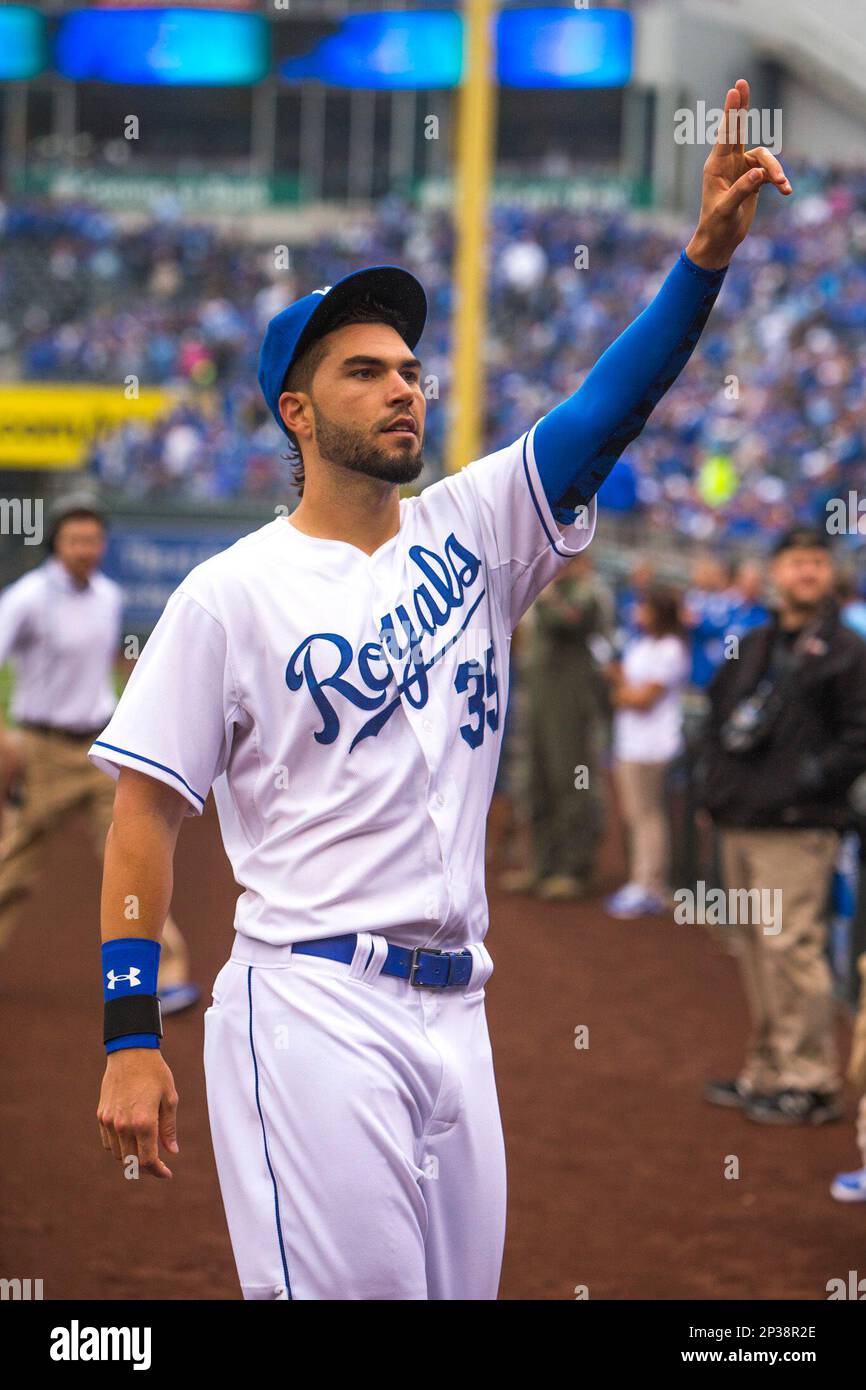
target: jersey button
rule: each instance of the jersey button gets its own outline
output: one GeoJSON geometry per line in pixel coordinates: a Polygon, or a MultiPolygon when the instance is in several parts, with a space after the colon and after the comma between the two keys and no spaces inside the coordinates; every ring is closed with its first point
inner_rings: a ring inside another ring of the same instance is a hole
{"type": "Polygon", "coordinates": [[[445,803],[445,797],[441,792],[437,792],[434,796],[433,800],[435,805],[439,808],[444,807],[445,803]]]}

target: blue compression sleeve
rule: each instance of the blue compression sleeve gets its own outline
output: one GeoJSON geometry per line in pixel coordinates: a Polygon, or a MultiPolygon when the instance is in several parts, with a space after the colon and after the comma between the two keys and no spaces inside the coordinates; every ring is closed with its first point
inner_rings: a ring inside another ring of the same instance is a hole
{"type": "Polygon", "coordinates": [[[726,269],[711,272],[695,265],[683,251],[652,302],[603,354],[579,389],[539,421],[534,438],[535,457],[544,492],[559,521],[572,522],[575,507],[589,503],[628,444],[638,436],[658,401],[671,386],[691,356],[724,280],[726,269]]]}

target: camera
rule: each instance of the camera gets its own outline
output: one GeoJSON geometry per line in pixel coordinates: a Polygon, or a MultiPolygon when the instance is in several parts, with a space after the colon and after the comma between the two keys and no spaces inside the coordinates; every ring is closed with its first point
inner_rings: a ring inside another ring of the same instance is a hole
{"type": "Polygon", "coordinates": [[[766,678],[752,694],[738,704],[721,727],[720,742],[726,752],[738,755],[748,754],[762,745],[769,736],[779,702],[772,699],[776,687],[766,678]]]}

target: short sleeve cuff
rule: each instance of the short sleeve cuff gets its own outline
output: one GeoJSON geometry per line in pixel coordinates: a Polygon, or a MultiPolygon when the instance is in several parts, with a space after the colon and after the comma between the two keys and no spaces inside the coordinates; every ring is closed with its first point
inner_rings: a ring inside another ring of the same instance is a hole
{"type": "Polygon", "coordinates": [[[549,546],[556,553],[563,556],[576,555],[585,549],[592,539],[595,531],[597,515],[597,507],[595,495],[588,504],[574,508],[574,519],[569,521],[557,519],[548,502],[537,468],[534,451],[534,438],[537,423],[524,437],[522,465],[530,498],[549,546]]]}
{"type": "Polygon", "coordinates": [[[169,786],[183,795],[189,804],[188,814],[201,814],[205,804],[205,797],[195,790],[179,771],[136,751],[120,747],[98,738],[88,750],[88,756],[95,765],[117,780],[121,767],[129,767],[169,786]]]}

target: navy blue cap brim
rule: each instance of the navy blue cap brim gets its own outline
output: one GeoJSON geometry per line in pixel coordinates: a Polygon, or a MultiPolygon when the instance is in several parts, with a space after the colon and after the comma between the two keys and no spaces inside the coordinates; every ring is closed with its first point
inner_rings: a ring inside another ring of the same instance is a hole
{"type": "Polygon", "coordinates": [[[426,295],[419,281],[409,272],[399,267],[381,266],[353,272],[339,281],[328,291],[302,331],[286,369],[314,342],[328,333],[337,317],[361,295],[369,294],[406,323],[407,331],[404,337],[408,346],[413,350],[420,339],[426,322],[427,308],[426,295]]]}

